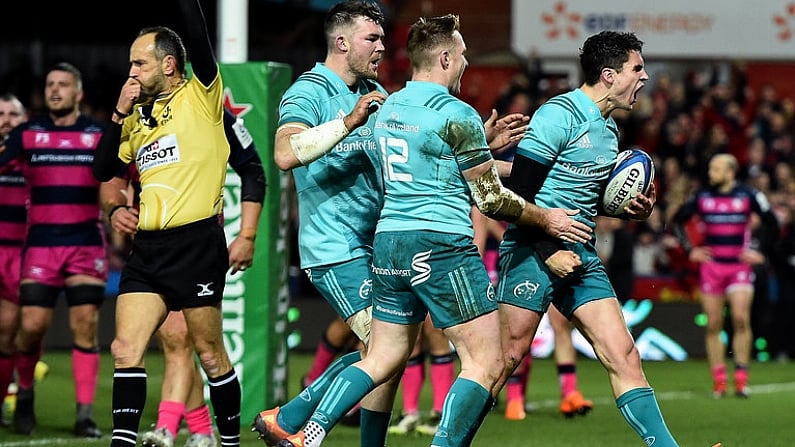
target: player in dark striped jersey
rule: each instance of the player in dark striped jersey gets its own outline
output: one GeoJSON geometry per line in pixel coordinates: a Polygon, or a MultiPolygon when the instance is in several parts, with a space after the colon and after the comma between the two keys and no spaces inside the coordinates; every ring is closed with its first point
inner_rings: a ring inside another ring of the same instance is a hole
{"type": "Polygon", "coordinates": [[[98,437],[102,435],[94,423],[92,411],[99,371],[98,313],[105,296],[105,283],[107,275],[106,242],[98,196],[99,186],[91,171],[95,148],[103,132],[103,125],[79,111],[83,93],[81,72],[71,64],[59,63],[48,71],[44,91],[48,112],[16,128],[9,136],[6,149],[0,157],[0,169],[7,169],[11,160],[22,160],[29,190],[28,229],[23,252],[20,290],[21,322],[17,338],[18,348],[17,370],[19,387],[14,422],[17,433],[30,434],[35,427],[33,380],[35,366],[41,355],[43,338],[51,323],[57,297],[64,290],[69,309],[70,325],[74,342],[72,357],[77,406],[77,418],[73,432],[79,436],[98,437]]]}
{"type": "MultiPolygon", "coordinates": [[[[26,230],[26,206],[27,196],[23,173],[20,165],[14,161],[17,166],[0,175],[0,396],[3,396],[12,380],[15,366],[16,350],[15,338],[20,319],[19,290],[21,254],[26,230]]],[[[0,154],[5,150],[5,141],[9,133],[20,124],[27,120],[25,108],[19,99],[11,93],[0,95],[0,154]]]]}
{"type": "Polygon", "coordinates": [[[702,309],[707,317],[705,340],[707,357],[713,381],[713,395],[717,398],[723,397],[727,390],[726,348],[721,339],[724,323],[724,308],[728,303],[733,327],[732,348],[734,363],[734,390],[737,397],[748,397],[748,368],[751,360],[752,344],[751,312],[753,296],[753,277],[752,264],[762,264],[765,258],[761,251],[751,248],[750,243],[752,215],[758,215],[768,237],[760,248],[769,253],[774,239],[778,232],[778,221],[765,195],[759,191],[736,182],[738,163],[735,157],[729,154],[715,154],[710,161],[708,169],[709,185],[697,191],[674,215],[674,231],[688,255],[690,260],[699,264],[702,309]],[[704,243],[695,243],[688,239],[684,227],[689,218],[698,215],[704,224],[704,243]]]}

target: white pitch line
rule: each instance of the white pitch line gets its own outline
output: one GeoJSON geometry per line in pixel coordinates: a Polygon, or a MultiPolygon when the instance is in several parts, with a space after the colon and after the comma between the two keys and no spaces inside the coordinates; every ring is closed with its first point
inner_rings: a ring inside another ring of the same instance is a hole
{"type": "MultiPolygon", "coordinates": [[[[762,384],[749,386],[751,396],[756,395],[790,391],[795,391],[795,382],[784,383],[762,384]]],[[[679,400],[688,400],[709,395],[709,392],[699,393],[695,393],[691,391],[681,391],[659,392],[655,391],[655,395],[658,400],[668,401],[679,400]]],[[[526,405],[526,410],[531,411],[543,408],[557,408],[560,404],[560,400],[548,400],[539,401],[529,401],[526,405]]],[[[615,399],[605,398],[597,398],[593,400],[595,404],[608,404],[615,403],[615,399]]],[[[0,447],[4,445],[0,443],[0,447]]]]}
{"type": "MultiPolygon", "coordinates": [[[[74,443],[76,438],[73,437],[69,438],[57,438],[33,439],[21,441],[5,442],[0,442],[0,447],[28,447],[35,446],[68,445],[74,443]]],[[[795,382],[781,383],[755,385],[750,387],[751,394],[769,394],[778,392],[795,391],[795,382]]],[[[654,393],[658,400],[663,400],[667,401],[676,400],[687,400],[699,397],[703,397],[706,393],[703,394],[690,391],[673,391],[669,392],[654,393]]],[[[557,408],[560,404],[560,400],[546,400],[542,401],[529,401],[526,406],[528,411],[532,411],[541,408],[557,408]]],[[[608,404],[616,402],[612,399],[606,398],[598,398],[593,401],[599,404],[608,404]]],[[[99,439],[82,439],[81,442],[107,442],[107,436],[99,439]]]]}
{"type": "Polygon", "coordinates": [[[0,447],[16,447],[39,446],[62,445],[71,445],[75,443],[77,438],[82,442],[92,442],[97,443],[101,442],[106,443],[107,439],[100,438],[98,439],[82,439],[74,437],[69,438],[38,438],[22,441],[4,442],[0,442],[0,447]]]}

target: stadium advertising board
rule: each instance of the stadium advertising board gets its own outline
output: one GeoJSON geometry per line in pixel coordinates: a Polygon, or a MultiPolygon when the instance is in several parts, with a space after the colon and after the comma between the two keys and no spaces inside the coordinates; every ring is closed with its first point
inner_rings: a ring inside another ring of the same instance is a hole
{"type": "Polygon", "coordinates": [[[660,58],[734,58],[764,60],[792,59],[795,48],[795,4],[790,0],[771,0],[751,3],[739,0],[669,0],[662,2],[618,0],[606,0],[598,2],[583,0],[512,0],[512,27],[511,44],[514,51],[524,55],[534,51],[541,57],[557,57],[570,58],[576,56],[583,41],[589,36],[605,29],[635,32],[644,42],[644,56],[660,58]]]}

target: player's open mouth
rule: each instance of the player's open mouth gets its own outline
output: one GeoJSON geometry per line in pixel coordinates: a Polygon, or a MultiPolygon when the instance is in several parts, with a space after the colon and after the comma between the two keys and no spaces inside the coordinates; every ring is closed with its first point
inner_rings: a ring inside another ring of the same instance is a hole
{"type": "Polygon", "coordinates": [[[632,100],[632,104],[636,103],[637,101],[637,97],[639,92],[644,86],[644,84],[641,84],[634,92],[632,100]]]}

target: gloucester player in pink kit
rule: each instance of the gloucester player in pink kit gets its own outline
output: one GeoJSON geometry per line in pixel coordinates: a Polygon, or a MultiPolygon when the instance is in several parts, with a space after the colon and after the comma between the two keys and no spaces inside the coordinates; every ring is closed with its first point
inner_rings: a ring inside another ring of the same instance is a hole
{"type": "MultiPolygon", "coordinates": [[[[16,354],[15,336],[19,323],[19,280],[21,252],[26,229],[26,205],[27,195],[21,165],[10,166],[8,172],[0,173],[0,398],[4,397],[13,377],[16,354]]],[[[5,141],[11,130],[26,120],[26,111],[19,99],[11,93],[0,95],[0,154],[5,150],[5,141]]]]}
{"type": "Polygon", "coordinates": [[[14,129],[6,141],[6,148],[0,156],[0,174],[10,169],[14,162],[22,162],[24,174],[29,190],[28,229],[23,248],[20,288],[21,321],[17,337],[17,375],[18,383],[17,404],[14,416],[14,430],[21,434],[31,434],[36,426],[33,385],[35,366],[41,356],[43,338],[51,323],[57,298],[63,290],[69,307],[69,324],[73,335],[72,366],[75,383],[76,410],[75,435],[92,438],[102,436],[93,419],[93,407],[99,368],[99,354],[97,334],[99,308],[104,299],[107,274],[106,243],[99,202],[99,182],[94,179],[92,169],[94,150],[103,130],[102,125],[79,111],[83,95],[81,72],[69,63],[58,63],[47,72],[44,93],[48,113],[35,117],[14,129]]]}
{"type": "Polygon", "coordinates": [[[679,209],[674,218],[674,231],[692,261],[698,263],[702,297],[702,306],[707,318],[705,339],[707,356],[713,380],[713,395],[718,399],[726,394],[728,375],[725,362],[726,349],[721,339],[721,333],[724,323],[724,306],[729,303],[733,328],[734,386],[736,397],[748,397],[748,368],[751,358],[752,332],[750,318],[753,295],[753,280],[752,265],[764,262],[762,252],[749,248],[752,215],[757,214],[765,227],[763,233],[772,240],[761,243],[762,248],[769,245],[777,234],[778,223],[764,194],[751,188],[737,183],[735,179],[739,164],[733,155],[720,153],[713,156],[709,163],[708,172],[709,185],[699,190],[679,209]],[[699,215],[705,226],[703,245],[695,246],[688,238],[684,229],[686,222],[694,215],[699,215]]]}

